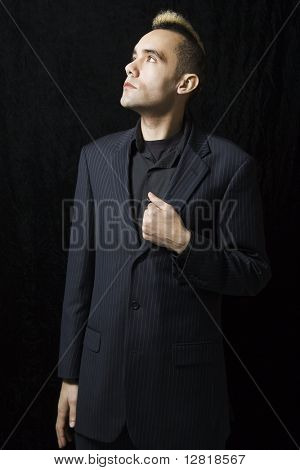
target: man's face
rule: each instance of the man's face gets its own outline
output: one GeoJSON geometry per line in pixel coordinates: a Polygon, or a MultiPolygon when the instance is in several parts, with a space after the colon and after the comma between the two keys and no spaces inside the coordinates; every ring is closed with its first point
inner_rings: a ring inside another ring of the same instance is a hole
{"type": "Polygon", "coordinates": [[[156,114],[164,113],[172,108],[177,94],[176,91],[178,83],[178,78],[175,74],[177,63],[177,59],[175,48],[182,40],[182,36],[179,33],[168,30],[158,29],[149,32],[141,38],[135,47],[132,56],[132,61],[125,68],[127,76],[125,80],[133,84],[137,88],[127,87],[123,88],[123,93],[119,103],[124,107],[135,110],[141,113],[153,112],[156,114]],[[157,56],[154,52],[147,52],[147,50],[157,51],[162,57],[157,56]]]}

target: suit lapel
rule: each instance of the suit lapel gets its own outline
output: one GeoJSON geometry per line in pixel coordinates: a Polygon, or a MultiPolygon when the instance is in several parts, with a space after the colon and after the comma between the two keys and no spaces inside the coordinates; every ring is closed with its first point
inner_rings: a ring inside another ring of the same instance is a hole
{"type": "Polygon", "coordinates": [[[189,138],[185,146],[177,167],[172,179],[170,180],[168,188],[163,198],[167,202],[175,207],[179,212],[182,210],[197,187],[206,176],[210,169],[209,165],[202,159],[211,151],[205,134],[193,123],[189,138]]]}
{"type": "Polygon", "coordinates": [[[129,200],[133,197],[130,193],[129,178],[129,158],[130,154],[132,137],[136,129],[136,125],[134,128],[130,129],[123,134],[113,156],[112,163],[115,178],[113,180],[116,194],[119,205],[120,214],[126,227],[126,229],[130,231],[131,239],[131,246],[135,244],[137,249],[140,246],[137,228],[131,215],[129,200]]]}
{"type": "MultiPolygon", "coordinates": [[[[166,192],[163,198],[166,202],[174,206],[176,210],[180,213],[196,188],[201,183],[208,173],[211,167],[202,159],[211,152],[206,134],[196,126],[193,119],[192,124],[191,133],[185,146],[174,174],[170,181],[166,192]]],[[[130,209],[128,202],[131,197],[129,183],[129,159],[131,147],[131,141],[137,126],[124,132],[121,138],[112,160],[112,164],[115,171],[115,176],[114,181],[117,198],[121,212],[122,217],[127,229],[131,232],[131,247],[132,245],[132,240],[136,240],[134,244],[138,251],[138,257],[153,245],[147,240],[143,240],[141,245],[139,244],[137,228],[131,216],[130,209]]]]}

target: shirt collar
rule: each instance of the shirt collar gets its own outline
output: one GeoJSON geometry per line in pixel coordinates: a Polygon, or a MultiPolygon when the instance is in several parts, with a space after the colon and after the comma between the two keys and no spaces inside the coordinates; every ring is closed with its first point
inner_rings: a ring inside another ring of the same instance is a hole
{"type": "MultiPolygon", "coordinates": [[[[181,137],[179,141],[176,138],[175,142],[170,145],[155,164],[155,167],[166,168],[171,168],[177,158],[182,152],[191,130],[193,117],[188,109],[184,113],[181,137]]],[[[132,140],[132,144],[135,151],[142,153],[145,151],[145,142],[142,134],[141,127],[141,116],[136,124],[135,131],[133,134],[132,140]]]]}

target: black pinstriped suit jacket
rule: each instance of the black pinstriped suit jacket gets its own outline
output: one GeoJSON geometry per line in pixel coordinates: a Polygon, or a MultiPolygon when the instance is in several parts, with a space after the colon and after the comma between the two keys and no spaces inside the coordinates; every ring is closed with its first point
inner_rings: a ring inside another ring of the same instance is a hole
{"type": "Polygon", "coordinates": [[[193,121],[190,137],[165,195],[159,195],[179,212],[185,225],[194,233],[184,257],[144,240],[140,247],[127,202],[130,198],[128,183],[129,143],[135,128],[107,135],[84,146],[81,151],[75,195],[61,327],[58,376],[64,378],[79,378],[76,431],[96,440],[111,441],[117,437],[126,421],[129,433],[138,449],[214,449],[218,438],[227,437],[230,430],[229,407],[221,328],[221,307],[222,295],[256,296],[271,278],[270,264],[265,248],[262,204],[254,158],[232,142],[219,136],[208,137],[193,121]]]}

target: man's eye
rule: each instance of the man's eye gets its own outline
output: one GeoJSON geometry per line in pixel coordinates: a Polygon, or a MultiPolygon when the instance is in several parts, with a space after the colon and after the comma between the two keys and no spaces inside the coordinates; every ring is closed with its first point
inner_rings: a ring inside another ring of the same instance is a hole
{"type": "MultiPolygon", "coordinates": [[[[149,58],[149,57],[153,59],[154,61],[155,59],[153,56],[149,55],[148,55],[147,58],[149,58]]],[[[132,61],[134,61],[136,57],[132,57],[131,60],[132,61]]]]}

